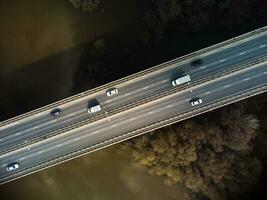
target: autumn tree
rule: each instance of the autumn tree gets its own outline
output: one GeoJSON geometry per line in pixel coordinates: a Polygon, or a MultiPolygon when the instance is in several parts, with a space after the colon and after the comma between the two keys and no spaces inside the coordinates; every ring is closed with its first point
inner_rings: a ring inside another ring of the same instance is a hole
{"type": "Polygon", "coordinates": [[[81,9],[84,12],[91,12],[95,10],[99,7],[101,3],[100,0],[69,0],[75,8],[81,9]]]}
{"type": "Polygon", "coordinates": [[[216,111],[204,117],[189,120],[158,130],[137,138],[133,139],[122,144],[122,148],[130,150],[133,158],[151,174],[163,176],[166,184],[170,185],[178,183],[182,184],[196,194],[200,194],[212,200],[229,199],[247,191],[254,186],[261,171],[261,164],[253,152],[253,143],[259,123],[255,116],[246,114],[241,107],[233,108],[232,106],[220,111],[216,111]]]}

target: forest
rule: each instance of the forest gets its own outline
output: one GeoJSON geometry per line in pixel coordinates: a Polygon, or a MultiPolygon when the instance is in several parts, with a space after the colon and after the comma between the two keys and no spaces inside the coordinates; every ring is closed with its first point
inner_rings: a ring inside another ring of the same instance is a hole
{"type": "Polygon", "coordinates": [[[266,109],[266,94],[261,96],[257,97],[219,109],[214,111],[152,132],[123,143],[120,147],[124,150],[129,150],[133,158],[138,164],[146,169],[148,173],[158,176],[162,176],[166,185],[180,184],[189,191],[190,199],[210,199],[215,200],[244,198],[258,188],[259,178],[262,174],[263,168],[266,170],[266,153],[267,148],[266,133],[266,126],[267,116],[265,115],[266,109]]]}

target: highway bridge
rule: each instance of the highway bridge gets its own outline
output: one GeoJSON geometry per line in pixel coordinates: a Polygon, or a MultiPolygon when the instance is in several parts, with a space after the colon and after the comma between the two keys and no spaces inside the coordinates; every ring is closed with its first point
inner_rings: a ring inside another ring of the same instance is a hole
{"type": "Polygon", "coordinates": [[[200,114],[267,91],[267,26],[248,33],[170,61],[132,75],[79,94],[7,120],[0,123],[0,184],[2,184],[63,162],[148,132],[200,114]],[[92,99],[97,99],[103,110],[92,114],[87,113],[88,102],[92,99]],[[182,74],[188,74],[191,78],[190,82],[173,87],[171,81],[182,74]],[[120,93],[110,97],[106,95],[106,91],[115,86],[120,93]],[[189,102],[194,98],[201,98],[204,102],[193,107],[189,102]],[[5,170],[10,163],[19,163],[19,168],[11,171],[5,170]],[[63,111],[58,117],[51,116],[51,110],[59,108],[63,111]],[[190,62],[199,58],[204,62],[198,66],[192,66],[190,62]]]}

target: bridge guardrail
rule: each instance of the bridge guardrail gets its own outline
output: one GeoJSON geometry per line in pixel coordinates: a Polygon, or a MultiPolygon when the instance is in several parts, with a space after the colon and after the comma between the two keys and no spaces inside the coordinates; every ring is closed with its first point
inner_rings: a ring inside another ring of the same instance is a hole
{"type": "Polygon", "coordinates": [[[150,68],[134,74],[128,76],[114,81],[103,85],[69,97],[53,103],[36,109],[17,116],[6,120],[1,122],[0,123],[0,127],[11,123],[28,117],[41,112],[49,111],[54,108],[64,104],[78,99],[97,92],[108,89],[109,88],[127,81],[131,79],[137,78],[149,73],[154,72],[163,68],[167,66],[165,65],[170,65],[187,59],[192,58],[213,50],[216,49],[222,48],[222,47],[233,43],[234,42],[238,42],[246,38],[259,34],[263,33],[267,31],[267,26],[260,28],[241,35],[227,40],[222,42],[202,49],[188,54],[186,55],[172,60],[150,68]]]}
{"type": "Polygon", "coordinates": [[[195,111],[202,111],[200,112],[195,112],[195,114],[180,118],[187,113],[192,113],[192,111],[186,112],[159,122],[154,123],[146,127],[140,128],[135,130],[116,137],[110,138],[106,140],[90,146],[82,149],[71,152],[63,156],[60,156],[51,160],[41,163],[37,165],[16,173],[0,178],[0,185],[6,183],[10,181],[33,173],[41,170],[73,159],[81,156],[104,148],[118,143],[129,139],[152,131],[172,124],[186,119],[192,116],[195,116],[224,106],[256,95],[267,91],[267,84],[263,85],[264,86],[257,87],[245,92],[238,95],[234,95],[222,101],[225,103],[219,104],[216,102],[208,105],[204,111],[200,108],[195,109],[195,111]]]}
{"type": "MultiPolygon", "coordinates": [[[[236,65],[235,67],[219,72],[213,73],[207,77],[202,78],[192,81],[191,81],[189,85],[182,85],[179,87],[174,87],[172,88],[156,94],[153,94],[145,98],[130,103],[124,106],[114,109],[110,109],[104,110],[108,113],[108,117],[122,112],[141,105],[164,97],[181,91],[195,86],[199,85],[208,81],[211,81],[223,76],[248,68],[257,64],[267,61],[267,55],[265,55],[246,63],[236,65]]],[[[104,112],[99,115],[97,115],[93,118],[88,118],[82,121],[80,121],[70,125],[54,131],[49,132],[45,135],[46,139],[63,133],[80,127],[104,118],[107,118],[107,114],[104,112]]],[[[10,147],[11,148],[0,149],[0,155],[7,153],[13,150],[27,146],[36,142],[42,141],[44,138],[44,136],[39,136],[37,137],[30,139],[32,140],[27,140],[27,143],[22,142],[10,147]]]]}

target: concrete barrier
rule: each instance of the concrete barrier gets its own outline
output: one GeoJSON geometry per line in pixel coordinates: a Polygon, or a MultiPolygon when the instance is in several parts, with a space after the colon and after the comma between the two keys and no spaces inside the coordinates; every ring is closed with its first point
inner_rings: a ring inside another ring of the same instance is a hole
{"type": "Polygon", "coordinates": [[[189,59],[191,59],[209,52],[209,54],[216,52],[221,50],[244,42],[263,35],[266,35],[267,26],[260,28],[244,34],[225,41],[211,46],[194,52],[178,58],[172,60],[153,67],[131,75],[117,80],[95,88],[75,95],[61,100],[45,106],[17,116],[4,121],[0,122],[0,127],[6,126],[12,123],[16,123],[20,120],[23,120],[29,117],[34,117],[37,115],[45,114],[47,112],[56,107],[61,106],[72,101],[79,99],[100,91],[105,90],[111,87],[133,79],[140,78],[144,76],[162,69],[173,64],[189,59]]]}

